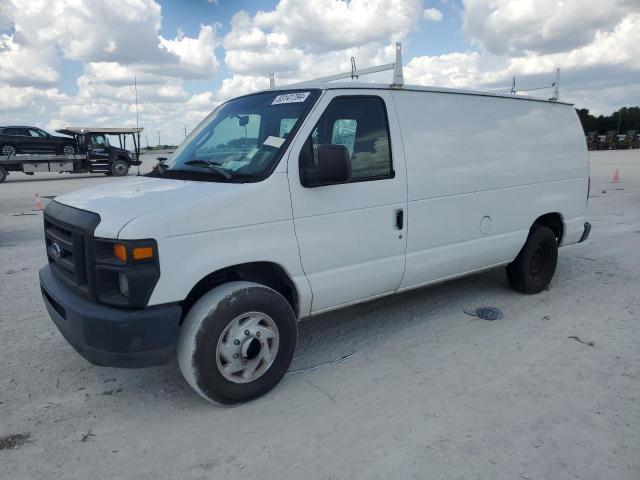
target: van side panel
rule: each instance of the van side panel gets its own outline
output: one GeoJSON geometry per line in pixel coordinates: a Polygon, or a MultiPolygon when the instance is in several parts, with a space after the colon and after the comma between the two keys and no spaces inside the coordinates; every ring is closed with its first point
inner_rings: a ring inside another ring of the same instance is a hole
{"type": "Polygon", "coordinates": [[[571,106],[526,100],[431,92],[394,91],[393,95],[404,142],[408,183],[408,237],[406,271],[400,288],[407,288],[512,261],[524,244],[530,227],[537,217],[556,211],[562,215],[565,231],[563,245],[579,241],[585,217],[588,175],[588,155],[577,116],[571,106]]]}

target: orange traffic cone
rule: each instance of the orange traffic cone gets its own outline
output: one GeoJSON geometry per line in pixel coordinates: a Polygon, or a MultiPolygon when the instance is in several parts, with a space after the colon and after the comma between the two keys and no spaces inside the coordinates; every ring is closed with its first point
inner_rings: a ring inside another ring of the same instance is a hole
{"type": "Polygon", "coordinates": [[[619,183],[620,181],[619,171],[617,168],[613,176],[612,183],[619,183]]]}
{"type": "Polygon", "coordinates": [[[39,211],[44,209],[42,201],[38,193],[35,193],[35,199],[34,206],[34,210],[39,211]]]}

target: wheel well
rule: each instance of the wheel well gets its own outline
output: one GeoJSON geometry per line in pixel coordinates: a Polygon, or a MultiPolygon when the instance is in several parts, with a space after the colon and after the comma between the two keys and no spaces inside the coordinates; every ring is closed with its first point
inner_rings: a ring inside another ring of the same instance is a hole
{"type": "Polygon", "coordinates": [[[296,316],[298,316],[299,303],[297,290],[289,277],[282,267],[277,264],[270,262],[253,262],[224,268],[217,271],[213,272],[202,279],[195,285],[182,303],[183,307],[183,320],[192,305],[205,293],[218,286],[228,282],[241,280],[255,282],[266,286],[275,290],[282,295],[290,304],[296,316]]]}
{"type": "Polygon", "coordinates": [[[558,240],[558,244],[560,244],[562,240],[564,227],[561,215],[556,212],[548,213],[539,217],[535,220],[534,225],[542,225],[546,226],[552,230],[558,240]]]}

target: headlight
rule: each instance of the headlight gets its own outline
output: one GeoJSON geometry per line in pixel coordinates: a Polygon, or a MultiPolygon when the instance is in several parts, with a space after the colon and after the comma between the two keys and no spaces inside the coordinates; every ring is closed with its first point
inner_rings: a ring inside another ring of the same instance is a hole
{"type": "Polygon", "coordinates": [[[160,276],[159,262],[157,244],[154,240],[125,240],[95,239],[96,296],[99,301],[106,304],[131,308],[140,308],[145,307],[160,276]]]}

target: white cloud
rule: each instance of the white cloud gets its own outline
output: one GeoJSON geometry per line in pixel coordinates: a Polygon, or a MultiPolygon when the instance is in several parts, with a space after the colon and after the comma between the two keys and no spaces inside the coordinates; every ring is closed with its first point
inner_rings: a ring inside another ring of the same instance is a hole
{"type": "Polygon", "coordinates": [[[439,22],[442,20],[443,16],[442,12],[439,10],[435,8],[429,8],[424,10],[423,16],[426,20],[435,22],[439,22]]]}
{"type": "MultiPolygon", "coordinates": [[[[561,67],[561,99],[590,107],[594,111],[606,113],[621,106],[638,103],[638,97],[634,98],[630,92],[637,92],[640,81],[640,14],[632,13],[621,19],[609,30],[598,30],[590,42],[561,52],[539,53],[528,51],[509,56],[480,51],[460,52],[437,56],[424,56],[412,58],[405,68],[405,76],[408,82],[423,84],[478,89],[497,87],[509,88],[512,77],[516,77],[517,88],[548,85],[553,81],[555,68],[561,67]]],[[[550,90],[531,92],[537,96],[550,95],[550,90]]]]}
{"type": "MultiPolygon", "coordinates": [[[[153,0],[120,0],[116,8],[111,2],[104,0],[57,0],[53,2],[45,0],[8,0],[0,15],[10,15],[10,22],[16,32],[11,35],[3,35],[0,45],[0,63],[12,67],[20,62],[24,68],[33,70],[29,76],[44,83],[52,83],[58,80],[57,70],[60,57],[70,60],[92,62],[106,62],[123,65],[136,65],[137,70],[184,78],[211,78],[220,66],[215,54],[217,43],[215,25],[201,25],[197,38],[190,38],[180,34],[174,39],[160,37],[161,11],[160,5],[153,0]]],[[[7,69],[15,73],[5,74],[3,81],[19,83],[23,81],[16,72],[16,67],[7,69]]]]}
{"type": "Polygon", "coordinates": [[[31,87],[14,87],[0,83],[0,111],[11,111],[20,109],[31,108],[41,109],[46,104],[53,106],[68,101],[69,97],[55,88],[46,89],[31,87]]]}
{"type": "Polygon", "coordinates": [[[526,52],[549,53],[561,52],[577,48],[592,42],[598,33],[611,30],[632,12],[640,12],[640,2],[636,0],[611,0],[604,3],[599,0],[463,0],[463,30],[467,36],[479,46],[493,53],[499,54],[520,55],[526,52]]]}
{"type": "Polygon", "coordinates": [[[59,80],[59,76],[56,66],[55,56],[52,48],[46,47],[38,50],[34,50],[17,43],[14,39],[14,35],[1,34],[0,37],[0,82],[5,82],[12,85],[19,86],[36,86],[53,85],[59,80]]]}
{"type": "Polygon", "coordinates": [[[404,70],[405,78],[405,82],[414,84],[468,88],[478,81],[480,72],[478,67],[479,55],[476,51],[467,53],[454,53],[437,56],[428,56],[414,57],[406,66],[404,70]]]}
{"type": "Polygon", "coordinates": [[[214,51],[218,43],[216,37],[216,26],[208,25],[201,25],[198,37],[194,38],[190,38],[182,35],[175,39],[171,40],[160,37],[160,44],[161,48],[173,55],[179,59],[178,67],[171,70],[178,76],[186,77],[188,71],[194,78],[203,78],[212,77],[217,71],[219,64],[214,51]]]}
{"type": "MultiPolygon", "coordinates": [[[[422,0],[353,0],[349,1],[339,0],[280,0],[273,11],[259,11],[249,23],[246,17],[239,20],[234,28],[246,30],[252,28],[280,34],[285,41],[286,46],[299,48],[312,52],[324,52],[365,45],[371,42],[402,38],[416,26],[422,12],[422,0]]],[[[232,44],[230,41],[224,44],[227,49],[244,48],[232,44]]],[[[230,35],[238,36],[232,31],[230,35]]]]}

